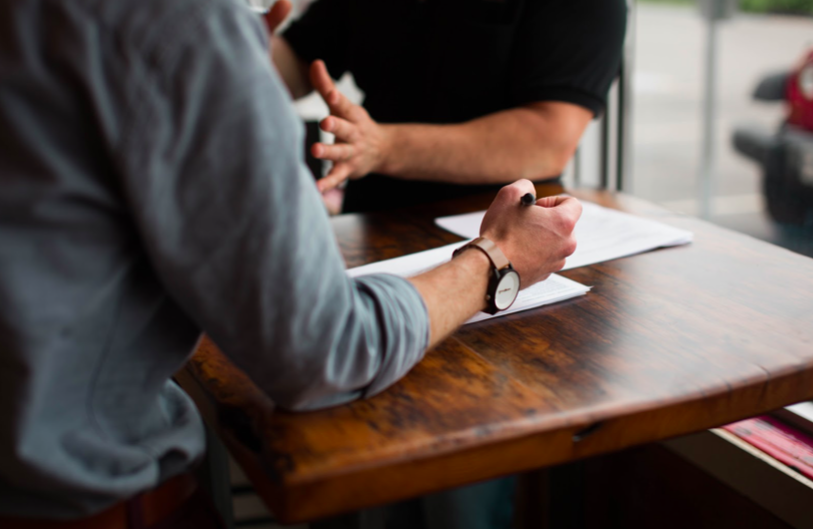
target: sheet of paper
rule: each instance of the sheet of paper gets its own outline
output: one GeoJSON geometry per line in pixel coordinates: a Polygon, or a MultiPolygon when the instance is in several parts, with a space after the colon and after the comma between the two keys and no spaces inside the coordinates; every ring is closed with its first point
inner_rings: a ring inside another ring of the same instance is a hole
{"type": "Polygon", "coordinates": [[[521,291],[513,305],[506,310],[493,315],[482,312],[478,313],[466,322],[467,324],[505,315],[528,310],[584,295],[592,288],[553,273],[549,278],[521,291]]]}
{"type": "Polygon", "coordinates": [[[348,275],[352,277],[376,273],[388,273],[405,277],[414,276],[429,270],[451,259],[453,251],[463,245],[464,241],[437,248],[407,255],[401,257],[372,263],[347,270],[348,275]]]}
{"type": "MultiPolygon", "coordinates": [[[[472,323],[504,315],[522,311],[561,301],[586,294],[590,288],[572,280],[553,274],[546,280],[521,291],[514,303],[510,308],[495,315],[491,315],[481,312],[472,317],[467,323],[472,323]]],[[[397,258],[377,262],[347,270],[348,275],[355,277],[375,273],[388,273],[405,277],[414,276],[450,260],[453,250],[460,247],[462,242],[397,258]]]]}
{"type": "MultiPolygon", "coordinates": [[[[662,223],[582,201],[583,213],[574,231],[577,242],[577,251],[566,260],[565,270],[624,257],[660,248],[691,243],[693,235],[691,232],[673,227],[662,223]]],[[[439,218],[435,220],[439,226],[465,238],[477,238],[485,211],[439,218]]]]}

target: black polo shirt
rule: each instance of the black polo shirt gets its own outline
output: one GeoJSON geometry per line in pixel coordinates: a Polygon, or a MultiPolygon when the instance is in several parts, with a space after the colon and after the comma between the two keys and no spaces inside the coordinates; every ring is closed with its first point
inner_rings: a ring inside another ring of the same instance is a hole
{"type": "MultiPolygon", "coordinates": [[[[383,123],[458,123],[535,101],[563,101],[583,106],[597,115],[602,112],[607,91],[618,72],[626,23],[625,0],[318,0],[283,34],[301,60],[324,59],[334,79],[351,70],[359,87],[366,93],[364,105],[373,119],[383,123]]],[[[349,183],[345,201],[345,211],[369,211],[386,202],[387,208],[436,200],[492,189],[500,186],[468,186],[407,181],[375,174],[349,183]]]]}

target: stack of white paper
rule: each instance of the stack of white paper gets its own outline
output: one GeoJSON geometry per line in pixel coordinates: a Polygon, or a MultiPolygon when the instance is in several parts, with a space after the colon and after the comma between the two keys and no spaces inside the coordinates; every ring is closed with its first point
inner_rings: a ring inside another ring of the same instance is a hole
{"type": "MultiPolygon", "coordinates": [[[[499,316],[526,310],[561,301],[586,294],[590,288],[569,279],[553,274],[548,279],[521,291],[514,303],[510,308],[495,315],[491,315],[481,312],[470,319],[467,323],[471,323],[499,316]]],[[[454,250],[463,244],[456,243],[451,245],[374,263],[350,269],[346,272],[352,277],[376,273],[388,273],[406,277],[414,276],[449,261],[454,250]]]]}
{"type": "MultiPolygon", "coordinates": [[[[641,253],[657,248],[686,244],[692,241],[692,233],[651,220],[635,216],[582,201],[583,213],[574,231],[578,246],[576,252],[567,259],[564,269],[570,269],[641,253]]],[[[465,243],[460,242],[449,245],[347,270],[351,277],[375,273],[389,273],[406,277],[417,275],[450,260],[453,251],[465,243]]],[[[546,280],[522,291],[511,308],[496,315],[503,315],[530,309],[586,294],[591,288],[554,274],[546,280]]],[[[440,226],[460,236],[472,239],[478,237],[481,222],[485,211],[475,213],[438,218],[435,222],[440,226]]],[[[471,323],[495,317],[484,313],[478,313],[466,323],[471,323]]]]}
{"type": "MultiPolygon", "coordinates": [[[[564,270],[575,268],[641,253],[658,248],[691,243],[693,234],[688,231],[672,227],[659,222],[625,213],[587,202],[582,202],[583,212],[574,231],[577,243],[577,251],[567,259],[564,270]]],[[[460,236],[472,239],[478,237],[481,222],[485,211],[439,218],[435,220],[439,226],[460,236]]]]}

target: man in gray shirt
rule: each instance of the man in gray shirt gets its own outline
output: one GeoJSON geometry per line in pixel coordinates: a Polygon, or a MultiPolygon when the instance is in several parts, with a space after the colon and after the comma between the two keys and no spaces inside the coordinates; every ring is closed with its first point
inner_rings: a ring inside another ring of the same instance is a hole
{"type": "MultiPolygon", "coordinates": [[[[429,348],[483,307],[491,264],[483,252],[467,251],[441,267],[409,280],[381,274],[349,280],[318,193],[302,161],[302,128],[266,52],[267,35],[258,17],[234,0],[8,0],[0,4],[0,442],[0,517],[64,519],[87,517],[187,470],[204,451],[202,422],[192,403],[168,377],[183,365],[203,331],[279,405],[291,409],[310,409],[377,394],[405,374],[429,348]]],[[[484,222],[483,231],[511,260],[526,287],[557,271],[575,247],[571,234],[581,208],[573,198],[542,199],[535,207],[518,207],[520,197],[534,188],[522,180],[501,190],[484,222]]]]}

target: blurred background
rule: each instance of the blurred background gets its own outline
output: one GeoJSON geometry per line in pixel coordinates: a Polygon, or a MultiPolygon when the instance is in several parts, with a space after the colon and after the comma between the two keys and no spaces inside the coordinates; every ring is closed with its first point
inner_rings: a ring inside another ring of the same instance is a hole
{"type": "MultiPolygon", "coordinates": [[[[794,223],[780,223],[769,214],[764,191],[764,168],[734,149],[732,138],[738,127],[757,128],[774,135],[783,125],[788,114],[788,104],[783,101],[757,101],[752,96],[761,79],[768,74],[791,71],[813,47],[813,0],[741,0],[730,18],[718,22],[717,41],[714,134],[712,138],[715,156],[712,172],[710,221],[813,256],[813,231],[810,219],[800,218],[794,223]]],[[[700,178],[704,133],[705,62],[708,57],[708,25],[696,0],[638,0],[636,4],[633,39],[631,181],[628,192],[689,214],[700,214],[703,188],[700,178]]],[[[785,204],[785,209],[793,208],[795,204],[785,204]]]]}

